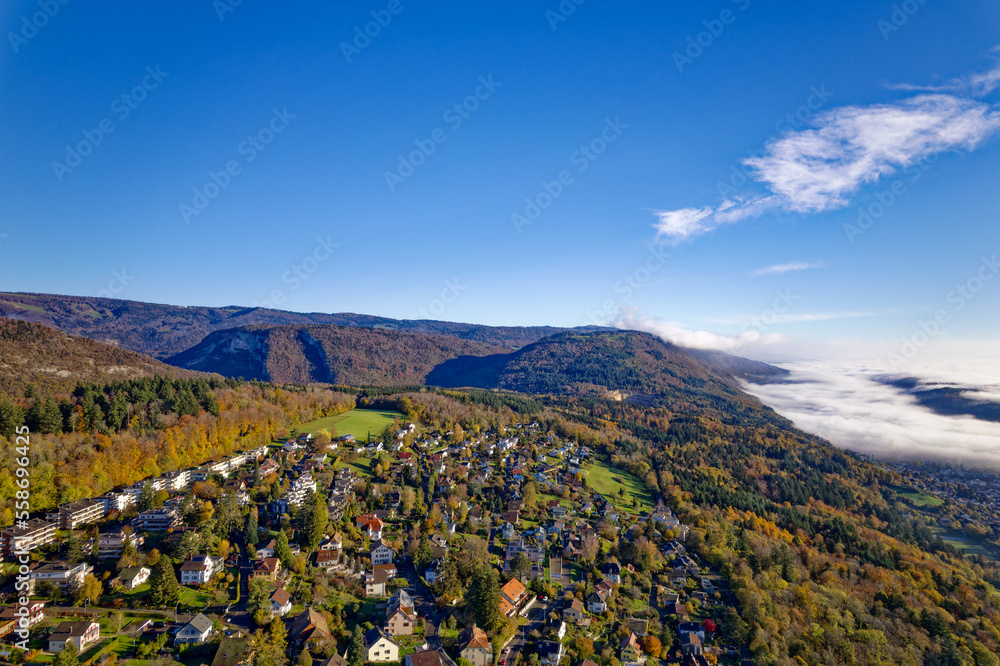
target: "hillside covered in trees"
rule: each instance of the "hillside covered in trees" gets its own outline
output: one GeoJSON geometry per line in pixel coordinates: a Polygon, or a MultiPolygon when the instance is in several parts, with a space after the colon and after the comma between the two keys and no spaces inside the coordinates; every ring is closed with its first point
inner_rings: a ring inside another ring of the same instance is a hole
{"type": "Polygon", "coordinates": [[[432,369],[449,359],[489,355],[505,351],[499,347],[449,336],[412,333],[327,325],[268,327],[254,326],[218,331],[209,335],[195,347],[168,359],[169,363],[186,368],[280,383],[291,382],[322,382],[357,386],[376,385],[423,385],[432,369]]]}
{"type": "Polygon", "coordinates": [[[30,385],[42,390],[68,390],[80,382],[101,382],[159,375],[190,378],[204,376],[200,373],[171,366],[138,353],[97,342],[34,323],[0,318],[0,392],[8,394],[22,394],[30,385]]]}

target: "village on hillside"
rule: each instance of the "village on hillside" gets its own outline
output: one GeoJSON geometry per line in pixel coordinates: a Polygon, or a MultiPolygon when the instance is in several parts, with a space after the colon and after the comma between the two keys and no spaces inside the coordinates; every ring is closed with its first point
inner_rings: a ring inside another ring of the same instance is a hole
{"type": "Polygon", "coordinates": [[[189,469],[165,473],[95,498],[78,500],[0,531],[4,578],[0,614],[0,660],[62,666],[169,660],[192,666],[279,666],[286,663],[350,666],[379,663],[427,666],[602,666],[750,664],[745,628],[724,578],[696,553],[688,528],[670,511],[668,499],[652,495],[636,476],[598,459],[590,449],[529,422],[475,434],[431,431],[398,417],[379,433],[331,434],[328,429],[303,427],[267,445],[189,469]]]}

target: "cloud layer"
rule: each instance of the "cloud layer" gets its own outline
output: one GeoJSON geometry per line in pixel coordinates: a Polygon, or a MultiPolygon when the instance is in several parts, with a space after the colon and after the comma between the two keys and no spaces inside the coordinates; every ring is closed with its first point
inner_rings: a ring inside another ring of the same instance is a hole
{"type": "Polygon", "coordinates": [[[658,219],[655,225],[659,238],[677,242],[774,210],[811,214],[845,207],[859,188],[914,164],[948,151],[972,150],[1000,127],[1000,115],[994,107],[973,97],[990,92],[1000,84],[1000,67],[988,71],[930,89],[938,92],[919,95],[893,103],[839,107],[816,115],[811,128],[787,132],[769,141],[763,154],[743,161],[751,170],[753,178],[768,191],[765,195],[742,200],[723,200],[719,205],[654,211],[658,219]]]}
{"type": "MultiPolygon", "coordinates": [[[[792,372],[791,383],[763,385],[750,384],[745,388],[805,431],[824,437],[839,447],[887,458],[932,459],[1000,469],[1000,424],[980,421],[970,417],[951,417],[938,415],[917,404],[912,396],[898,389],[873,380],[883,370],[869,365],[836,362],[803,362],[782,365],[792,372]]],[[[980,392],[996,396],[996,388],[986,388],[980,392]]],[[[969,367],[969,374],[978,373],[983,369],[979,368],[969,367]]],[[[932,381],[928,374],[921,378],[932,381]]]]}

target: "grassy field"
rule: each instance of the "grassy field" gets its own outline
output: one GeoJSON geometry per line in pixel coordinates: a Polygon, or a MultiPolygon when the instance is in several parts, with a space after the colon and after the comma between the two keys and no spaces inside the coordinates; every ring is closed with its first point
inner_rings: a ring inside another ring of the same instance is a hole
{"type": "Polygon", "coordinates": [[[587,483],[591,488],[605,496],[609,501],[617,507],[624,510],[642,512],[650,512],[653,507],[653,497],[640,479],[629,473],[612,467],[602,461],[596,461],[587,473],[587,483]],[[618,493],[623,487],[625,491],[624,498],[619,497],[618,493]],[[633,497],[637,501],[634,509],[631,504],[633,497]]]}
{"type": "Polygon", "coordinates": [[[898,486],[891,486],[900,496],[913,505],[917,507],[934,507],[942,505],[945,501],[939,498],[916,490],[911,488],[898,486]]]}
{"type": "Polygon", "coordinates": [[[179,603],[183,606],[190,606],[198,608],[203,608],[211,603],[211,598],[208,594],[188,587],[180,586],[180,592],[179,603]]]}
{"type": "Polygon", "coordinates": [[[369,478],[371,477],[373,473],[372,458],[362,456],[358,456],[350,463],[345,462],[341,457],[337,459],[341,462],[336,466],[346,465],[349,467],[362,477],[369,478]]]}
{"type": "Polygon", "coordinates": [[[355,409],[338,415],[325,417],[303,424],[296,429],[300,433],[316,433],[326,428],[334,438],[347,434],[352,435],[359,440],[366,440],[369,433],[374,437],[379,436],[386,426],[391,425],[395,419],[404,417],[401,413],[387,410],[355,409]]]}
{"type": "Polygon", "coordinates": [[[965,537],[958,533],[953,532],[937,525],[928,525],[929,529],[935,536],[940,537],[943,541],[969,555],[980,555],[991,558],[997,559],[997,552],[985,545],[967,540],[965,537]]]}

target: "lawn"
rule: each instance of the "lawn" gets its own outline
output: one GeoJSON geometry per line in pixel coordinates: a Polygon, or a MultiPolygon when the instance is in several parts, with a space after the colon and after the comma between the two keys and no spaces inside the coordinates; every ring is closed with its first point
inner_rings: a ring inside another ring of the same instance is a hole
{"type": "Polygon", "coordinates": [[[363,477],[369,478],[373,475],[372,458],[359,456],[349,463],[345,463],[341,458],[341,464],[345,464],[352,469],[358,474],[363,477]]]}
{"type": "Polygon", "coordinates": [[[366,440],[370,432],[373,437],[377,436],[397,419],[403,418],[402,413],[387,410],[355,409],[338,415],[320,418],[301,425],[297,428],[297,432],[314,434],[326,428],[333,438],[349,434],[362,441],[366,440]]]}
{"type": "Polygon", "coordinates": [[[614,468],[602,461],[597,461],[591,467],[586,478],[589,487],[600,493],[610,502],[620,509],[639,512],[650,512],[653,507],[653,498],[643,482],[635,476],[627,472],[614,468]],[[625,498],[619,497],[618,493],[623,487],[625,491],[625,498]],[[636,501],[636,507],[631,507],[631,501],[633,497],[636,501]]]}
{"type": "Polygon", "coordinates": [[[984,544],[968,540],[960,534],[936,525],[928,525],[929,530],[936,536],[941,538],[944,542],[960,550],[965,554],[972,555],[981,555],[990,558],[997,559],[997,552],[984,544]]]}
{"type": "Polygon", "coordinates": [[[934,507],[942,505],[945,501],[940,498],[921,492],[911,488],[898,486],[889,486],[908,502],[916,507],[934,507]]]}
{"type": "Polygon", "coordinates": [[[199,607],[203,608],[211,602],[211,596],[205,593],[191,588],[180,586],[180,593],[179,602],[181,606],[199,607]]]}

